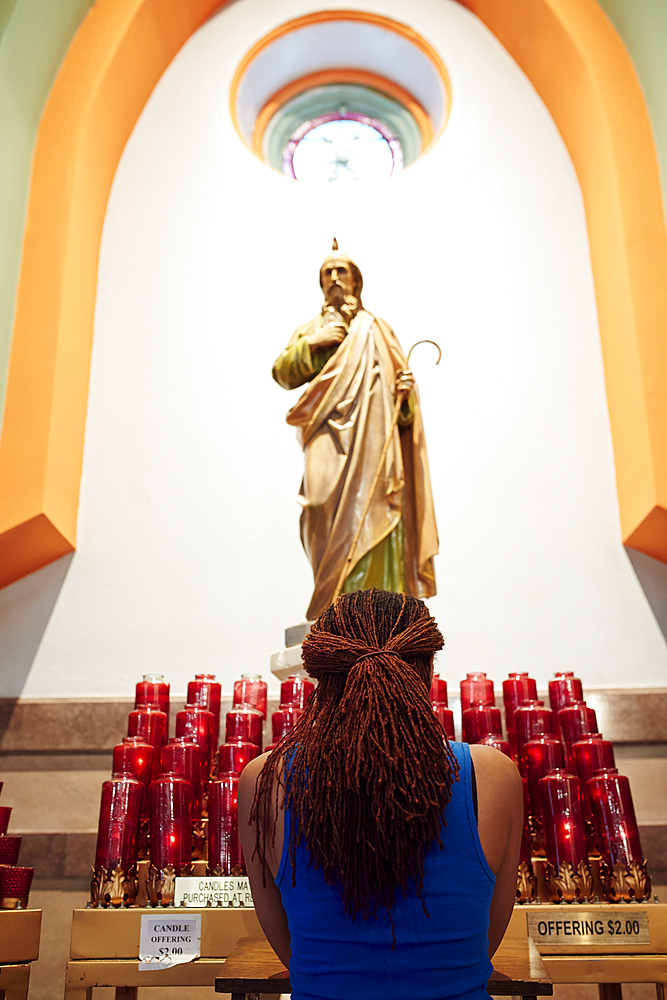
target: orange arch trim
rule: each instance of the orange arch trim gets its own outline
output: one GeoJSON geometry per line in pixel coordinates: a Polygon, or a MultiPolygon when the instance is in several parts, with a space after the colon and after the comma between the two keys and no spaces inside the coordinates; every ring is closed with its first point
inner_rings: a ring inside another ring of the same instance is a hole
{"type": "Polygon", "coordinates": [[[353,68],[342,68],[333,70],[325,70],[310,74],[292,82],[275,93],[265,105],[258,116],[253,137],[253,149],[257,156],[262,158],[262,143],[267,126],[277,111],[294,97],[311,88],[333,84],[356,84],[375,89],[399,102],[410,112],[417,123],[422,137],[422,151],[430,144],[434,136],[431,119],[418,101],[402,87],[390,80],[377,74],[353,68]]]}
{"type": "MultiPolygon", "coordinates": [[[[212,0],[96,0],[72,42],[45,106],[36,141],[0,448],[0,587],[37,569],[74,548],[82,460],[99,247],[108,194],[124,144],[157,80],[186,39],[222,4],[212,0]]],[[[490,28],[527,74],[549,108],[570,151],[583,191],[595,282],[624,542],[667,562],[667,366],[667,245],[655,148],[642,91],[624,45],[594,0],[461,0],[490,28]]]]}

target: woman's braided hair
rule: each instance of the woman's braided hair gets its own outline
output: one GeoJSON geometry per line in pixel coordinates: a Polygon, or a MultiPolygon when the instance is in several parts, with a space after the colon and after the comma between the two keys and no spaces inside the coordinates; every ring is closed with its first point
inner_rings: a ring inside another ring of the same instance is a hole
{"type": "Polygon", "coordinates": [[[404,896],[411,886],[422,897],[425,852],[436,842],[442,849],[440,831],[458,765],[431,706],[429,690],[432,655],[444,645],[442,635],[423,602],[409,595],[372,590],[342,595],[319,618],[303,641],[302,654],[306,671],[319,682],[303,715],[268,759],[261,772],[251,816],[257,827],[256,851],[266,870],[266,843],[274,843],[279,784],[285,785],[285,806],[290,808],[289,851],[294,883],[297,836],[303,836],[312,864],[321,869],[328,885],[339,885],[346,913],[367,919],[376,914],[378,907],[392,910],[398,890],[404,896]],[[282,777],[286,761],[289,774],[287,784],[282,777]]]}

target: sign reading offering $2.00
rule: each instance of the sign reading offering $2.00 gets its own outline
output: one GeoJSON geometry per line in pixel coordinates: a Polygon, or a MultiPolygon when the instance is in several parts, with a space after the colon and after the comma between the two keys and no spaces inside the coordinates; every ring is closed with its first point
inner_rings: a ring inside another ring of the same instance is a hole
{"type": "Polygon", "coordinates": [[[175,965],[191,962],[200,956],[201,936],[201,914],[185,915],[164,909],[162,916],[142,914],[141,919],[139,966],[140,971],[171,968],[175,965]]]}

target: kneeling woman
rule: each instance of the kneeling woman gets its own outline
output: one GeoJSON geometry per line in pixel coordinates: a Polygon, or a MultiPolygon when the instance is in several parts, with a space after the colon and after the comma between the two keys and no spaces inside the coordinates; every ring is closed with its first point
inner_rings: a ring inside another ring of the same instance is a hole
{"type": "Polygon", "coordinates": [[[258,919],[277,955],[289,969],[294,1000],[403,1000],[407,995],[429,1000],[487,1000],[486,985],[492,970],[490,959],[502,939],[514,903],[522,817],[522,785],[514,763],[493,748],[446,742],[431,706],[429,692],[434,653],[443,647],[443,638],[424,604],[411,596],[369,590],[341,596],[315,623],[303,643],[304,668],[319,683],[303,716],[277,749],[246,766],[239,784],[239,819],[243,846],[258,919]]]}

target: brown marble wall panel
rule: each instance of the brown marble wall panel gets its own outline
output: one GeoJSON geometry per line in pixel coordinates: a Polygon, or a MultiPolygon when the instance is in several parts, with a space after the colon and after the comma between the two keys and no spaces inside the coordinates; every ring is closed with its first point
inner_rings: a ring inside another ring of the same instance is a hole
{"type": "MultiPolygon", "coordinates": [[[[132,701],[101,699],[50,699],[32,700],[0,699],[0,753],[97,753],[109,751],[127,731],[127,717],[133,706],[132,701]]],[[[658,743],[667,741],[667,689],[597,689],[584,692],[588,702],[596,710],[599,726],[605,737],[616,743],[658,743]]],[[[172,704],[171,730],[173,734],[175,713],[183,706],[180,698],[172,704]]],[[[459,700],[453,693],[449,703],[457,719],[459,711],[459,700]]],[[[221,740],[224,740],[224,715],[231,705],[226,700],[222,706],[222,725],[221,740]]],[[[268,724],[264,742],[269,742],[271,728],[268,724]]],[[[274,699],[269,705],[269,714],[278,705],[274,699]]]]}

